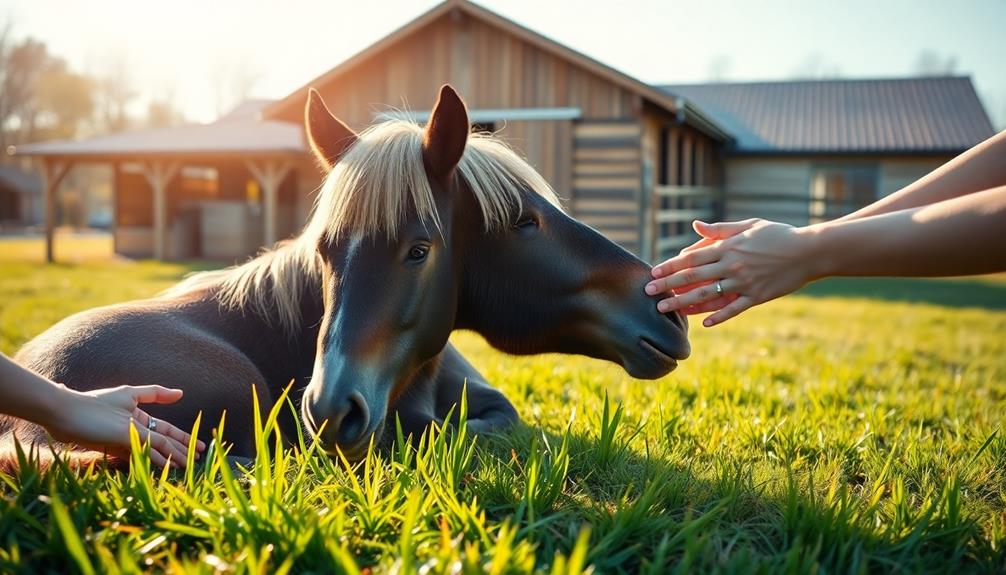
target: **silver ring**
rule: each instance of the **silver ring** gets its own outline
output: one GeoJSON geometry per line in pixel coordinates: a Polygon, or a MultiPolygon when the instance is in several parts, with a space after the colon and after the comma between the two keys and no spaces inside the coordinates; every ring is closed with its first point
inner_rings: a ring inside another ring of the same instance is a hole
{"type": "Polygon", "coordinates": [[[721,281],[717,281],[715,285],[715,293],[719,296],[723,295],[724,291],[722,286],[721,281]]]}
{"type": "Polygon", "coordinates": [[[156,425],[156,420],[152,417],[151,416],[149,420],[147,426],[149,431],[156,431],[157,423],[156,425]]]}

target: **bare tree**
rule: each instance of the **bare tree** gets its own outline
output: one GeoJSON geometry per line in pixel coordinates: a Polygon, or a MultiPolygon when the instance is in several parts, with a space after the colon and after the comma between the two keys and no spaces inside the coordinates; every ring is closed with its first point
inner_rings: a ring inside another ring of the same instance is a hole
{"type": "Polygon", "coordinates": [[[927,49],[920,52],[916,60],[915,70],[918,75],[925,76],[951,76],[956,72],[957,64],[957,57],[951,54],[943,55],[936,51],[927,49]]]}
{"type": "Polygon", "coordinates": [[[45,139],[54,138],[70,138],[76,136],[84,125],[93,118],[95,103],[94,96],[95,84],[91,77],[70,70],[65,61],[59,58],[51,58],[38,79],[34,98],[38,115],[36,128],[43,132],[37,135],[45,139]]]}
{"type": "Polygon", "coordinates": [[[160,97],[153,98],[148,102],[145,124],[149,127],[166,127],[179,125],[184,123],[185,119],[184,115],[176,105],[174,91],[169,89],[163,92],[160,97]]]}
{"type": "Polygon", "coordinates": [[[235,60],[217,60],[213,70],[216,95],[216,107],[218,115],[222,115],[250,97],[255,86],[260,80],[262,75],[260,71],[252,66],[245,57],[235,60]]]}
{"type": "Polygon", "coordinates": [[[711,82],[722,82],[726,81],[731,64],[730,56],[720,53],[713,56],[708,65],[707,79],[711,82]]]}
{"type": "Polygon", "coordinates": [[[129,106],[136,97],[137,93],[132,84],[128,66],[125,57],[119,56],[106,61],[103,71],[97,74],[96,87],[96,127],[98,132],[117,132],[130,128],[132,121],[129,115],[129,106]]]}
{"type": "Polygon", "coordinates": [[[11,20],[7,20],[0,29],[0,162],[6,157],[6,151],[8,144],[6,134],[8,127],[7,125],[10,113],[10,100],[7,91],[7,82],[6,78],[8,69],[7,60],[13,25],[11,20]]]}
{"type": "Polygon", "coordinates": [[[0,63],[0,131],[3,135],[3,148],[27,140],[34,139],[39,111],[38,101],[35,97],[40,79],[50,67],[52,60],[44,44],[31,38],[27,38],[17,43],[12,43],[9,26],[4,33],[2,56],[0,63]]]}
{"type": "Polygon", "coordinates": [[[841,77],[841,68],[836,64],[827,60],[824,55],[818,52],[815,52],[808,55],[793,71],[791,77],[795,79],[831,79],[841,77]]]}

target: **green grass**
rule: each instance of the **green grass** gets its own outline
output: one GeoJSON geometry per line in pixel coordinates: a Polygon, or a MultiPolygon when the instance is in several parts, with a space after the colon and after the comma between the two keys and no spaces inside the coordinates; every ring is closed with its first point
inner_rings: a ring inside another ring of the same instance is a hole
{"type": "MultiPolygon", "coordinates": [[[[596,572],[1004,572],[1006,563],[1006,429],[1006,282],[996,279],[922,282],[843,280],[818,284],[799,294],[753,310],[719,328],[693,330],[693,357],[662,381],[632,381],[615,365],[569,356],[508,357],[493,351],[474,334],[458,333],[453,339],[478,368],[513,400],[526,424],[502,436],[473,438],[464,432],[428,435],[417,448],[381,449],[353,468],[325,457],[304,437],[298,450],[278,450],[270,419],[259,424],[262,456],[248,472],[232,473],[215,452],[201,471],[170,476],[151,471],[140,456],[129,473],[22,470],[18,476],[1,476],[0,572],[289,572],[564,573],[592,569],[596,572]]],[[[0,252],[0,349],[8,353],[48,325],[74,310],[155,293],[192,268],[178,264],[103,262],[47,267],[4,259],[0,252]]]]}

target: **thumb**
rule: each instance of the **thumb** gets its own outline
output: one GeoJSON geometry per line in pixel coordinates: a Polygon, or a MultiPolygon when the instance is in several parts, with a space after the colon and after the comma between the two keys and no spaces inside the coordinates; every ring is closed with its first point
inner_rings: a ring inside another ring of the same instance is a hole
{"type": "Polygon", "coordinates": [[[169,404],[177,402],[182,396],[184,392],[180,389],[171,389],[156,385],[149,385],[147,386],[139,386],[131,388],[133,396],[138,403],[148,403],[169,404]]]}
{"type": "Polygon", "coordinates": [[[693,223],[693,228],[698,234],[707,239],[720,240],[725,239],[747,230],[754,226],[757,220],[753,219],[733,222],[707,223],[697,219],[693,223]]]}

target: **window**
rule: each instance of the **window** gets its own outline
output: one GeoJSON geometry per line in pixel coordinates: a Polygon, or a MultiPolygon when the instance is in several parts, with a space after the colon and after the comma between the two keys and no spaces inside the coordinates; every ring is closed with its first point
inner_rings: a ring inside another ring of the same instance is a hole
{"type": "Polygon", "coordinates": [[[819,166],[812,170],[810,196],[810,218],[812,223],[834,219],[851,213],[877,200],[878,175],[877,166],[819,166]]]}

